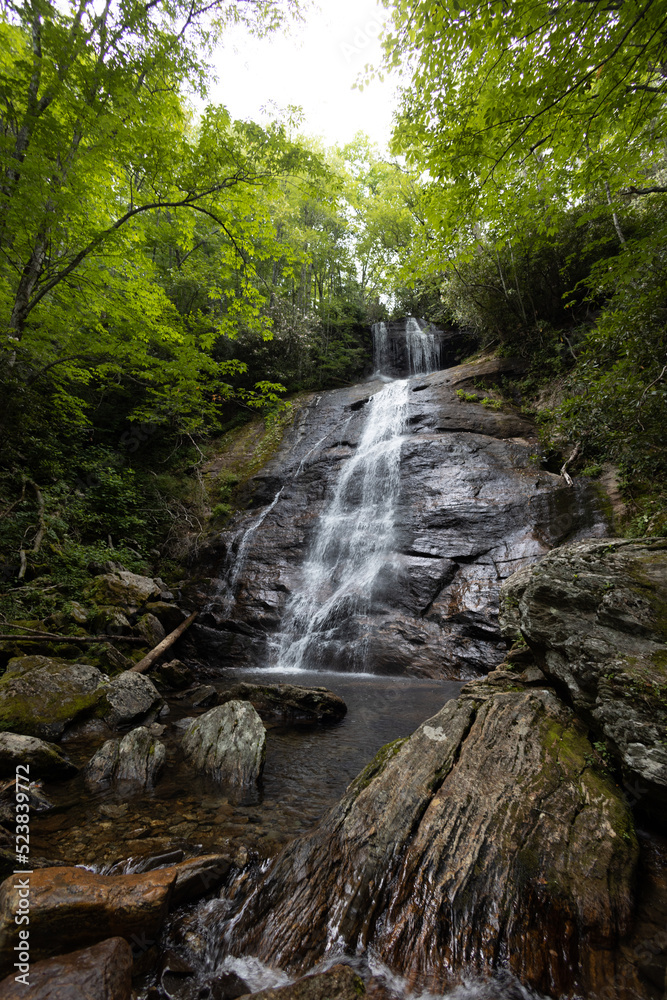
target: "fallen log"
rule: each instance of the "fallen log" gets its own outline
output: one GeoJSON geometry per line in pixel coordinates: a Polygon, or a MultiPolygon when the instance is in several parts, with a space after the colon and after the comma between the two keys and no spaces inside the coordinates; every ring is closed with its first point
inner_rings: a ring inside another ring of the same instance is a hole
{"type": "Polygon", "coordinates": [[[194,612],[186,619],[173,631],[162,640],[157,646],[129,670],[136,672],[145,672],[156,660],[160,658],[165,651],[170,648],[192,623],[198,615],[198,612],[194,612]]]}

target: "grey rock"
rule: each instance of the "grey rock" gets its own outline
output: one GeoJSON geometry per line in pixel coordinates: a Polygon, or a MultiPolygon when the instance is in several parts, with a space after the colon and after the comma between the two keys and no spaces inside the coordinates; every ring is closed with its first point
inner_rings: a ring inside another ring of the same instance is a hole
{"type": "MultiPolygon", "coordinates": [[[[307,664],[315,669],[354,670],[436,677],[473,677],[492,669],[504,659],[498,620],[499,589],[502,580],[564,541],[607,532],[606,516],[595,486],[588,480],[576,480],[573,490],[558,476],[536,468],[534,460],[539,447],[533,426],[516,413],[492,411],[456,397],[456,385],[480,375],[480,366],[470,365],[417,378],[411,385],[408,420],[401,452],[400,483],[392,564],[378,584],[370,614],[334,625],[331,643],[318,662],[307,664]],[[361,648],[369,650],[362,666],[358,660],[361,648]]],[[[354,453],[364,426],[366,401],[384,384],[373,380],[362,385],[318,394],[300,408],[275,457],[244,488],[248,511],[210,545],[209,563],[226,566],[235,599],[194,624],[186,641],[213,664],[229,659],[238,665],[260,668],[272,662],[271,653],[290,595],[300,586],[303,561],[320,515],[331,495],[342,464],[354,453]],[[236,558],[242,537],[245,552],[240,566],[236,558]]]]}
{"type": "Polygon", "coordinates": [[[505,965],[525,984],[550,995],[597,995],[619,973],[624,960],[617,945],[632,925],[638,847],[629,807],[611,779],[593,765],[593,750],[573,715],[549,689],[523,689],[509,671],[506,678],[473,682],[409,738],[384,747],[314,831],[290,843],[250,887],[239,880],[237,894],[231,887],[217,921],[221,940],[232,925],[235,954],[256,954],[261,960],[298,973],[309,969],[334,947],[369,952],[408,979],[428,969],[431,992],[440,994],[467,975],[488,974],[505,965]],[[545,948],[545,942],[558,942],[557,949],[545,948]]]}
{"type": "Polygon", "coordinates": [[[85,775],[86,782],[89,786],[104,785],[133,785],[143,789],[150,789],[155,785],[163,768],[166,758],[166,748],[147,727],[138,727],[120,739],[106,741],[93,757],[86,768],[85,775]]]}
{"type": "Polygon", "coordinates": [[[197,771],[238,792],[241,796],[252,791],[263,769],[265,757],[266,736],[264,727],[259,716],[250,703],[241,701],[233,701],[212,709],[194,721],[187,730],[183,738],[182,745],[186,757],[197,771]]]}
{"type": "Polygon", "coordinates": [[[192,684],[193,680],[193,672],[178,659],[175,659],[154,667],[151,674],[152,679],[156,682],[166,687],[178,690],[186,688],[192,684]]]}
{"type": "Polygon", "coordinates": [[[0,776],[14,775],[18,764],[29,765],[31,781],[43,778],[67,778],[77,773],[78,769],[57,745],[43,741],[37,738],[4,731],[0,736],[0,776]]]}
{"type": "Polygon", "coordinates": [[[177,606],[163,600],[158,602],[151,602],[146,605],[146,611],[157,617],[167,633],[176,629],[182,622],[187,617],[187,613],[177,606]]]}
{"type": "Polygon", "coordinates": [[[261,718],[272,719],[281,719],[288,722],[337,722],[346,715],[347,707],[342,698],[324,687],[308,687],[290,684],[263,685],[241,682],[218,695],[220,704],[239,699],[251,702],[261,718]]]}
{"type": "Polygon", "coordinates": [[[539,564],[512,577],[503,586],[503,625],[510,631],[519,627],[543,673],[566,694],[578,714],[583,717],[616,758],[639,805],[659,817],[667,818],[667,747],[664,743],[667,717],[667,540],[591,540],[553,550],[539,564]]]}
{"type": "Polygon", "coordinates": [[[144,638],[149,646],[153,648],[166,637],[165,629],[157,617],[152,614],[148,613],[139,618],[134,628],[134,633],[144,638]]]}
{"type": "Polygon", "coordinates": [[[150,712],[159,708],[162,703],[161,695],[151,680],[143,674],[131,671],[125,671],[111,680],[106,688],[105,695],[108,707],[104,717],[109,724],[115,726],[130,723],[144,718],[150,712]]]}
{"type": "Polygon", "coordinates": [[[86,664],[68,662],[59,658],[35,655],[17,657],[10,660],[5,673],[0,680],[0,730],[35,736],[48,740],[59,737],[70,723],[96,711],[102,702],[107,678],[97,669],[86,664]]]}

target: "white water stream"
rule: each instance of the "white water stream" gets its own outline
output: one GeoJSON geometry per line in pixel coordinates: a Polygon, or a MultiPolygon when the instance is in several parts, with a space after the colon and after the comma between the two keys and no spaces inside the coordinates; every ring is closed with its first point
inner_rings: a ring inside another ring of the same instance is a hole
{"type": "MultiPolygon", "coordinates": [[[[363,619],[370,613],[378,593],[387,585],[395,570],[395,528],[400,492],[400,454],[408,413],[409,381],[400,379],[389,384],[369,399],[366,409],[366,420],[357,449],[343,466],[330,501],[319,520],[304,568],[301,586],[292,595],[286,606],[274,669],[291,673],[308,669],[327,670],[341,668],[363,673],[366,668],[368,639],[363,635],[363,619]]],[[[407,319],[405,327],[405,345],[411,374],[424,374],[437,369],[438,353],[434,333],[424,332],[417,320],[407,319]]],[[[380,322],[373,327],[375,369],[380,374],[390,365],[390,347],[387,326],[380,322]]]]}

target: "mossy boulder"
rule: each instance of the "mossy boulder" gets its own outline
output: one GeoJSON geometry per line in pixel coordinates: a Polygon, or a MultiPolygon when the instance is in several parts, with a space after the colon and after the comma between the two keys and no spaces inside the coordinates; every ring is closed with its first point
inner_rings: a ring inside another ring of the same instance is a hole
{"type": "Polygon", "coordinates": [[[535,565],[521,571],[503,583],[501,621],[508,636],[519,630],[547,678],[561,690],[620,766],[629,792],[641,810],[656,819],[667,819],[667,540],[599,540],[595,539],[556,548],[535,565]]]}
{"type": "Polygon", "coordinates": [[[148,646],[152,648],[159,644],[166,636],[165,630],[158,618],[152,614],[148,613],[141,616],[137,621],[134,627],[134,634],[145,639],[148,646]]]}
{"type": "Polygon", "coordinates": [[[128,670],[114,677],[108,684],[104,692],[104,705],[102,712],[106,721],[113,726],[125,725],[145,719],[150,714],[157,713],[163,703],[162,697],[150,678],[140,673],[128,670]]]}
{"type": "Polygon", "coordinates": [[[0,777],[14,776],[18,764],[29,765],[31,781],[46,778],[67,778],[77,773],[78,769],[58,746],[31,736],[22,735],[11,732],[1,732],[0,737],[0,777]]]}
{"type": "Polygon", "coordinates": [[[149,601],[159,600],[162,592],[160,585],[153,579],[126,571],[118,571],[113,573],[107,573],[96,576],[86,592],[87,599],[100,605],[109,605],[118,606],[135,611],[149,601]]]}
{"type": "Polygon", "coordinates": [[[47,740],[59,737],[71,722],[97,711],[104,703],[105,690],[108,679],[96,668],[87,664],[70,662],[59,658],[35,655],[16,657],[9,661],[6,672],[0,680],[0,730],[39,737],[47,740]]]}

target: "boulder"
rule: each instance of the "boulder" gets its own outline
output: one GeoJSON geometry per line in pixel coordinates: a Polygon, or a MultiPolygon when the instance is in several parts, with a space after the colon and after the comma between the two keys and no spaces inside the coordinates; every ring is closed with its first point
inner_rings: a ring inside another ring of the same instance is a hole
{"type": "Polygon", "coordinates": [[[86,592],[86,596],[97,604],[119,606],[135,611],[150,600],[160,600],[162,589],[154,579],[123,570],[114,572],[106,573],[95,577],[92,583],[86,592]]]}
{"type": "Polygon", "coordinates": [[[217,889],[223,884],[231,868],[230,858],[225,855],[217,854],[199,856],[183,861],[171,867],[176,876],[171,903],[172,908],[192,901],[217,889]]]}
{"type": "Polygon", "coordinates": [[[14,973],[0,983],[0,997],[4,1000],[25,1000],[26,994],[33,1000],[130,1000],[132,993],[131,973],[132,969],[132,952],[128,943],[121,937],[112,937],[90,947],[31,964],[28,979],[29,987],[15,980],[14,973]]]}
{"type": "Polygon", "coordinates": [[[532,988],[553,995],[595,992],[614,979],[621,956],[618,944],[631,923],[638,848],[630,810],[613,780],[596,766],[592,747],[572,713],[547,686],[525,688],[511,675],[503,682],[476,681],[409,737],[384,747],[315,831],[290,843],[258,878],[250,895],[247,884],[220,915],[219,935],[240,955],[252,953],[269,964],[303,973],[335,947],[370,952],[412,982],[428,972],[431,991],[442,992],[465,975],[488,974],[505,965],[532,988]]]}
{"type": "Polygon", "coordinates": [[[107,678],[98,669],[86,664],[69,662],[58,658],[43,656],[23,656],[10,659],[5,675],[0,679],[0,731],[6,730],[47,739],[58,738],[72,721],[95,711],[102,701],[107,678]]]}
{"type": "Polygon", "coordinates": [[[155,942],[167,914],[176,875],[172,868],[140,874],[109,876],[98,875],[77,867],[40,868],[27,876],[11,876],[0,885],[0,975],[7,975],[13,967],[14,948],[19,942],[19,927],[13,918],[26,907],[21,898],[21,879],[29,883],[30,950],[32,962],[65,953],[75,944],[85,947],[118,935],[131,943],[142,941],[148,945],[155,942]]]}
{"type": "Polygon", "coordinates": [[[667,747],[664,741],[667,722],[667,540],[593,540],[556,548],[535,566],[525,569],[509,578],[503,586],[502,625],[508,635],[520,630],[541,670],[563,693],[618,762],[639,806],[657,819],[667,820],[667,747]]]}
{"type": "Polygon", "coordinates": [[[307,687],[290,684],[261,685],[242,682],[219,694],[218,702],[222,704],[232,700],[244,700],[250,702],[263,719],[280,719],[289,722],[337,722],[345,716],[347,708],[342,698],[324,687],[307,687]]]}
{"type": "Polygon", "coordinates": [[[182,745],[186,757],[198,772],[202,773],[242,795],[253,789],[263,769],[265,757],[266,736],[264,727],[258,714],[249,702],[231,701],[224,705],[215,707],[191,723],[184,736],[182,745]]]}
{"type": "Polygon", "coordinates": [[[166,631],[157,617],[152,614],[148,613],[139,618],[134,629],[135,634],[145,639],[148,645],[152,648],[159,644],[166,636],[166,631]]]}
{"type": "Polygon", "coordinates": [[[187,616],[187,613],[177,606],[163,600],[158,602],[149,602],[146,606],[146,611],[157,618],[167,633],[171,632],[177,628],[187,616]]]}
{"type": "Polygon", "coordinates": [[[103,785],[131,785],[141,789],[150,789],[155,785],[163,768],[166,758],[166,748],[146,727],[138,727],[120,739],[109,740],[98,750],[86,767],[85,776],[86,783],[90,786],[103,785]]]}
{"type": "Polygon", "coordinates": [[[0,776],[14,776],[18,764],[29,765],[31,780],[47,778],[68,778],[79,770],[57,745],[43,741],[37,738],[4,731],[0,736],[0,776]]]}
{"type": "Polygon", "coordinates": [[[132,627],[127,617],[118,607],[110,606],[101,606],[95,612],[92,621],[92,625],[96,632],[101,633],[106,633],[110,635],[131,635],[132,627]]]}
{"type": "Polygon", "coordinates": [[[166,687],[178,690],[189,687],[192,683],[194,678],[191,670],[187,667],[178,659],[174,659],[165,663],[158,665],[152,669],[151,676],[155,682],[166,687]]]}
{"type": "Polygon", "coordinates": [[[144,718],[148,713],[159,708],[162,704],[161,695],[151,680],[143,674],[129,670],[120,674],[111,680],[105,691],[105,696],[108,707],[104,714],[105,720],[112,726],[125,725],[144,718]]]}
{"type": "Polygon", "coordinates": [[[281,987],[264,989],[252,994],[246,994],[246,997],[252,996],[255,1000],[332,1000],[356,1000],[366,992],[363,980],[349,965],[337,964],[323,973],[305,976],[288,985],[281,987]]]}

